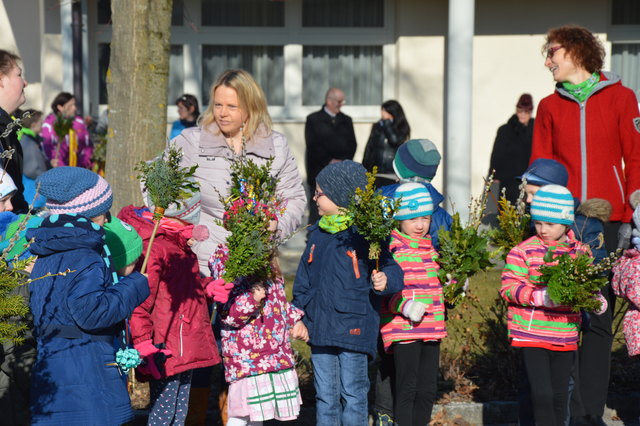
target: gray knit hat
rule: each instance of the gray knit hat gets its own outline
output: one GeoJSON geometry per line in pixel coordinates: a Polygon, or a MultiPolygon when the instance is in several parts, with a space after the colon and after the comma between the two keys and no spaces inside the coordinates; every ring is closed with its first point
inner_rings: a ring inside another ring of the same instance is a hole
{"type": "Polygon", "coordinates": [[[538,221],[570,225],[574,222],[574,200],[570,191],[565,187],[558,185],[545,185],[538,190],[533,197],[531,205],[531,220],[538,221]]]}
{"type": "Polygon", "coordinates": [[[366,169],[359,163],[349,160],[345,160],[328,165],[320,171],[316,178],[316,182],[320,187],[326,196],[339,207],[348,207],[357,187],[364,189],[367,184],[366,169]]]}

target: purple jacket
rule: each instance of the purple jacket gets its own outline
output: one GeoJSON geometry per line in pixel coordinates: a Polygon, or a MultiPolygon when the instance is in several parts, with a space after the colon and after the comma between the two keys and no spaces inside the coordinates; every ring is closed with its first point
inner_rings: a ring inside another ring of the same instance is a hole
{"type": "MultiPolygon", "coordinates": [[[[46,156],[50,160],[58,159],[58,166],[64,166],[68,165],[69,159],[69,135],[65,136],[65,142],[61,144],[57,153],[56,148],[58,144],[58,137],[54,130],[54,124],[56,120],[56,115],[52,113],[47,116],[42,126],[41,134],[43,148],[46,156]]],[[[93,152],[93,147],[89,137],[89,133],[81,117],[76,115],[73,122],[73,129],[76,133],[78,146],[77,151],[77,167],[91,168],[92,164],[91,159],[93,152]]]]}
{"type": "Polygon", "coordinates": [[[290,328],[303,317],[303,312],[289,303],[286,299],[283,280],[279,278],[273,281],[266,280],[266,297],[261,303],[254,300],[251,290],[252,283],[244,282],[235,286],[230,294],[230,298],[221,311],[222,327],[222,350],[226,382],[231,383],[245,377],[294,368],[295,363],[290,341],[290,328]]]}

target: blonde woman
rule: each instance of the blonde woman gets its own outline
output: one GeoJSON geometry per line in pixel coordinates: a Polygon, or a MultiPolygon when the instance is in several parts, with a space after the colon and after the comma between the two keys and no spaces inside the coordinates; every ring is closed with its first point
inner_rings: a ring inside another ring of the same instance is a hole
{"type": "Polygon", "coordinates": [[[230,166],[234,156],[245,155],[258,164],[263,164],[271,157],[275,158],[272,164],[272,175],[279,178],[277,190],[287,201],[286,211],[277,221],[277,232],[284,236],[289,235],[300,225],[306,204],[306,196],[294,157],[289,149],[286,138],[282,134],[272,130],[272,122],[267,110],[267,103],[263,91],[250,74],[243,70],[227,70],[220,75],[211,87],[209,105],[202,115],[198,126],[184,130],[174,141],[184,151],[182,166],[199,165],[195,175],[200,184],[202,198],[201,223],[209,228],[210,238],[195,247],[202,274],[210,275],[207,262],[217,245],[225,242],[228,232],[216,224],[215,219],[222,220],[224,209],[219,196],[226,196],[230,185],[230,166]]]}

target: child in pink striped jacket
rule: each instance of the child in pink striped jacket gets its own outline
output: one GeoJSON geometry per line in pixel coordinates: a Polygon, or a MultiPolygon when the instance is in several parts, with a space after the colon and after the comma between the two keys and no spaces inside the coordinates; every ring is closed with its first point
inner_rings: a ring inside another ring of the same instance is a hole
{"type": "Polygon", "coordinates": [[[398,187],[395,194],[396,201],[401,197],[401,203],[394,218],[399,221],[399,230],[392,231],[390,247],[393,257],[404,271],[404,288],[381,305],[381,334],[386,352],[394,352],[395,378],[394,420],[399,425],[429,422],[436,394],[441,339],[446,337],[445,311],[442,287],[438,277],[437,253],[428,233],[433,207],[433,203],[429,192],[424,185],[417,183],[406,183],[398,187]]]}
{"type": "Polygon", "coordinates": [[[511,345],[520,349],[525,369],[530,383],[535,423],[539,425],[562,425],[567,415],[569,380],[576,357],[581,319],[579,312],[573,312],[569,306],[558,305],[549,298],[546,285],[541,279],[540,267],[547,263],[543,259],[548,250],[553,250],[554,256],[565,254],[575,257],[580,253],[591,254],[589,247],[578,241],[570,227],[574,220],[574,200],[569,190],[560,185],[545,185],[537,191],[531,204],[531,218],[535,224],[536,234],[510,250],[502,276],[501,296],[509,303],[507,323],[511,345]]]}

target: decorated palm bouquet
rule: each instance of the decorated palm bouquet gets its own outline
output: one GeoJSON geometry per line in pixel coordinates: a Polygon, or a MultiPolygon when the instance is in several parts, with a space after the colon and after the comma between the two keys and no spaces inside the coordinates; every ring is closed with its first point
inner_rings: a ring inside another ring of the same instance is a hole
{"type": "Polygon", "coordinates": [[[367,172],[367,184],[364,190],[357,188],[346,213],[351,218],[352,224],[356,226],[357,232],[365,238],[369,243],[369,259],[376,260],[377,264],[381,250],[381,244],[388,239],[394,227],[394,216],[398,203],[377,191],[374,184],[377,171],[375,165],[371,173],[367,172]]]}
{"type": "Polygon", "coordinates": [[[260,280],[271,276],[271,258],[281,241],[274,230],[277,219],[285,212],[286,202],[276,191],[278,179],[270,174],[273,158],[269,159],[264,165],[258,165],[245,157],[237,157],[231,165],[231,186],[228,197],[222,199],[225,209],[223,220],[218,223],[231,233],[227,238],[227,244],[229,251],[229,256],[225,264],[225,271],[222,278],[227,282],[234,282],[237,278],[250,276],[260,280]]]}
{"type": "Polygon", "coordinates": [[[491,175],[486,183],[482,196],[478,199],[472,199],[470,205],[470,211],[468,223],[463,225],[459,213],[453,213],[451,230],[440,229],[438,233],[440,245],[439,254],[437,261],[440,267],[439,276],[441,282],[445,284],[443,290],[446,302],[454,306],[461,302],[465,295],[465,286],[469,278],[478,272],[486,270],[492,266],[490,253],[487,248],[489,239],[488,233],[479,229],[492,180],[491,175]]]}
{"type": "Polygon", "coordinates": [[[557,256],[553,256],[553,250],[549,248],[544,257],[545,262],[555,264],[549,265],[543,265],[540,269],[542,281],[546,283],[549,295],[552,301],[561,305],[569,306],[576,312],[582,309],[589,311],[597,311],[601,309],[602,305],[600,298],[596,297],[599,291],[608,281],[608,272],[617,261],[622,251],[612,253],[597,264],[593,263],[595,259],[586,253],[579,253],[574,259],[567,253],[557,256]]]}

